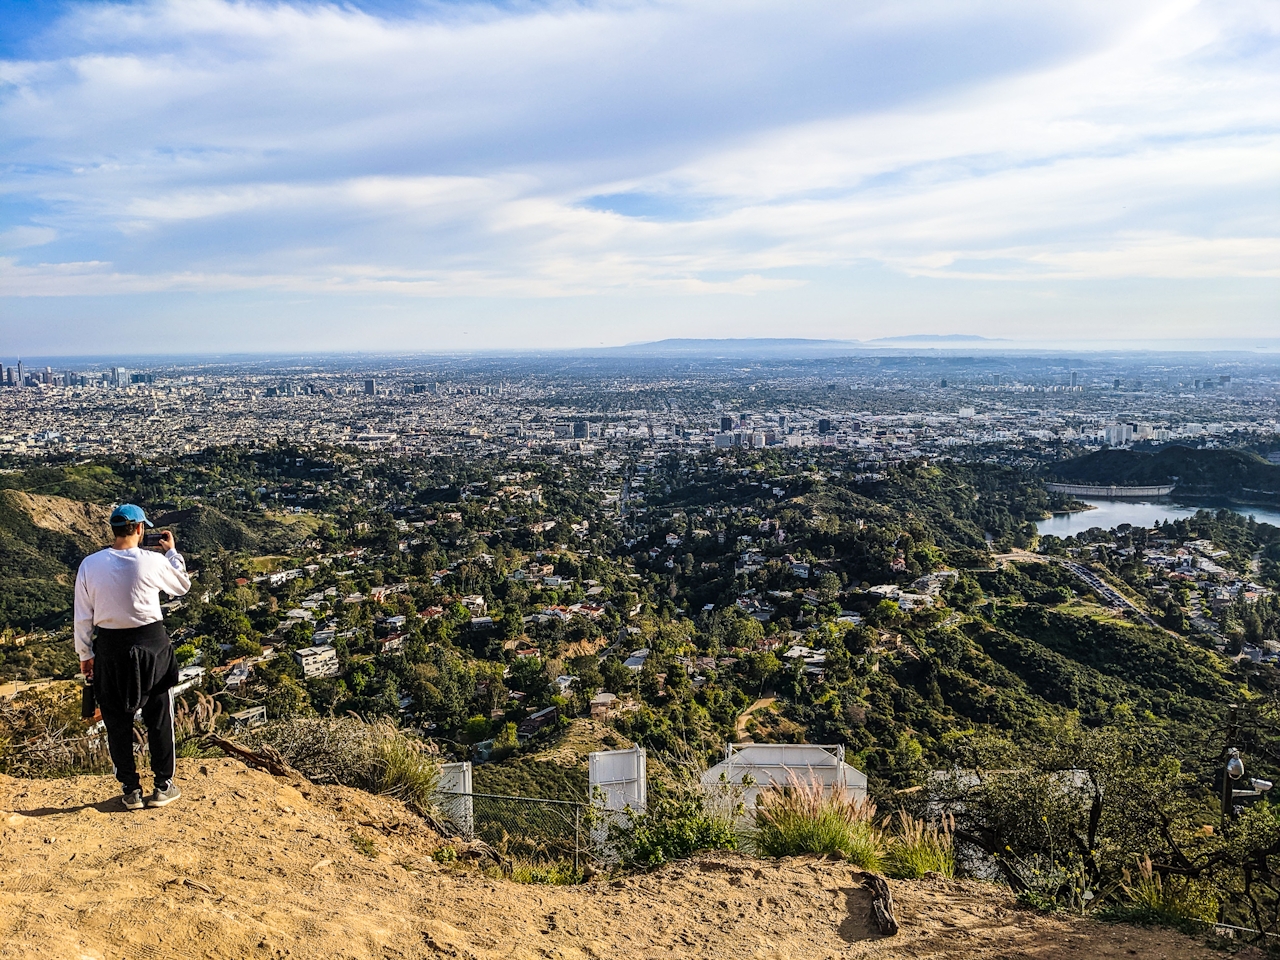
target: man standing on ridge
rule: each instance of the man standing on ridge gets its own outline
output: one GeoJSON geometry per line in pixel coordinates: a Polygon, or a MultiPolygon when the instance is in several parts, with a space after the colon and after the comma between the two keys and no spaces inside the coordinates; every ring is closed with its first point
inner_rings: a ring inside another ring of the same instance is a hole
{"type": "Polygon", "coordinates": [[[172,780],[175,768],[172,689],[178,682],[177,664],[163,623],[159,593],[184,596],[192,585],[182,555],[177,552],[171,531],[162,533],[159,546],[163,554],[140,547],[145,527],[153,526],[139,506],[127,503],[114,508],[109,520],[116,542],[82,560],[75,582],[74,641],[84,675],[91,682],[106,731],[116,777],[123,787],[123,805],[130,810],[165,806],[182,795],[172,780]],[[144,801],[134,755],[134,714],[140,709],[147,729],[155,791],[144,801]]]}

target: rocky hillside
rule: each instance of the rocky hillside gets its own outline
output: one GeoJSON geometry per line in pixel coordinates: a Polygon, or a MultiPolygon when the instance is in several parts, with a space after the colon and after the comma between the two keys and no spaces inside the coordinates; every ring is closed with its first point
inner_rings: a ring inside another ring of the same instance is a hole
{"type": "Polygon", "coordinates": [[[610,880],[600,877],[580,887],[524,886],[492,878],[470,863],[438,863],[431,856],[445,843],[397,802],[341,788],[276,779],[229,760],[180,761],[179,779],[186,797],[166,810],[127,813],[119,807],[109,778],[28,781],[0,778],[0,958],[86,960],[212,958],[473,958],[609,958],[643,960],[658,956],[718,958],[1008,958],[1206,958],[1221,955],[1179,934],[1042,915],[1017,907],[1002,888],[977,882],[891,882],[903,930],[895,938],[880,938],[869,921],[869,898],[857,871],[839,863],[798,860],[770,862],[720,855],[672,866],[651,874],[610,880]]]}
{"type": "MultiPolygon", "coordinates": [[[[108,521],[112,500],[81,499],[43,491],[101,494],[102,490],[76,482],[48,483],[52,470],[5,475],[0,486],[0,626],[26,630],[36,627],[52,628],[70,622],[75,572],[84,556],[111,543],[108,521]],[[18,481],[27,481],[29,489],[16,488],[18,481]]],[[[271,518],[254,518],[255,527],[206,506],[159,514],[152,510],[157,525],[174,529],[182,551],[196,567],[206,552],[221,550],[237,553],[272,552],[297,553],[312,529],[305,524],[287,524],[271,518]]]]}
{"type": "Polygon", "coordinates": [[[110,512],[110,508],[105,505],[9,489],[4,495],[8,502],[29,516],[33,525],[41,529],[73,538],[89,549],[102,544],[107,537],[110,512]]]}
{"type": "Polygon", "coordinates": [[[35,625],[46,625],[66,618],[70,612],[75,571],[84,554],[105,544],[108,532],[108,507],[61,497],[9,489],[0,491],[0,624],[28,628],[35,625]]]}

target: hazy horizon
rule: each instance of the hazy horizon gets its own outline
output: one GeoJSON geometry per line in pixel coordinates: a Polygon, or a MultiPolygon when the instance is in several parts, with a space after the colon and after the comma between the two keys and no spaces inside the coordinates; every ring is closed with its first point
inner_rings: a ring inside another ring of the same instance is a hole
{"type": "Polygon", "coordinates": [[[268,351],[220,350],[164,352],[137,351],[45,353],[24,356],[0,354],[0,369],[21,359],[29,370],[42,365],[91,366],[141,364],[261,363],[296,360],[378,360],[447,359],[555,356],[612,357],[620,361],[649,357],[674,359],[711,359],[722,356],[775,360],[832,360],[875,356],[898,357],[933,357],[954,361],[968,356],[1021,358],[1052,357],[1158,359],[1188,360],[1196,357],[1268,360],[1280,354],[1280,337],[1243,340],[1134,342],[1130,341],[1044,342],[991,339],[961,335],[960,343],[934,342],[912,337],[874,342],[789,338],[673,338],[594,347],[503,347],[455,349],[286,350],[268,351]]]}

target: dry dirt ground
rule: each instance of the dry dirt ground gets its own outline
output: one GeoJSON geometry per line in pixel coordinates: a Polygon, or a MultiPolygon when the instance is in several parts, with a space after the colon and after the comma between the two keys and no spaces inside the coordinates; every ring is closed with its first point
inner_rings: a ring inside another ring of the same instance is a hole
{"type": "Polygon", "coordinates": [[[750,738],[747,732],[748,723],[753,713],[762,710],[769,710],[776,701],[776,697],[767,697],[758,699],[746,708],[737,721],[736,728],[738,742],[750,742],[750,738]]]}
{"type": "Polygon", "coordinates": [[[527,886],[487,877],[474,866],[435,863],[429,856],[442,842],[397,802],[352,791],[279,780],[230,760],[179,761],[183,799],[163,810],[127,812],[120,808],[109,778],[27,781],[0,777],[0,958],[85,960],[179,960],[183,958],[336,958],[390,960],[397,958],[611,958],[637,960],[666,957],[921,960],[928,958],[1035,958],[1045,960],[1220,958],[1223,954],[1175,933],[1048,917],[1018,908],[1000,888],[975,882],[892,882],[903,931],[895,938],[881,939],[869,924],[869,898],[855,870],[840,864],[802,860],[764,862],[727,854],[684,863],[648,875],[594,880],[579,887],[527,886]]]}

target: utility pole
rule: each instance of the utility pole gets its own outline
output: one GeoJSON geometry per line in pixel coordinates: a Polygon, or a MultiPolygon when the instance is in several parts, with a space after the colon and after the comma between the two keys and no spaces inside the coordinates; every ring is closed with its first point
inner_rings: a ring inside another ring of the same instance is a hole
{"type": "Polygon", "coordinates": [[[1232,812],[1232,802],[1234,791],[1233,784],[1243,776],[1244,767],[1237,748],[1232,747],[1227,750],[1227,760],[1223,767],[1221,801],[1221,817],[1224,834],[1228,820],[1232,812]]]}
{"type": "MultiPolygon", "coordinates": [[[[1238,749],[1230,745],[1238,739],[1238,725],[1237,720],[1238,706],[1234,704],[1229,707],[1228,717],[1226,759],[1223,769],[1223,780],[1221,794],[1221,813],[1222,825],[1224,832],[1230,811],[1231,790],[1229,770],[1232,766],[1232,760],[1239,764],[1239,753],[1238,749]]],[[[1241,775],[1237,773],[1237,778],[1241,775]]]]}
{"type": "MultiPolygon", "coordinates": [[[[1271,781],[1254,778],[1245,779],[1245,766],[1237,747],[1229,746],[1226,751],[1226,760],[1223,767],[1223,779],[1221,799],[1221,814],[1224,836],[1228,821],[1235,816],[1237,798],[1257,797],[1271,790],[1273,785],[1271,781]],[[1248,789],[1236,789],[1236,784],[1242,782],[1248,789]]],[[[1230,741],[1238,738],[1237,705],[1232,705],[1229,713],[1230,741]]]]}

